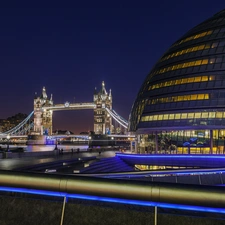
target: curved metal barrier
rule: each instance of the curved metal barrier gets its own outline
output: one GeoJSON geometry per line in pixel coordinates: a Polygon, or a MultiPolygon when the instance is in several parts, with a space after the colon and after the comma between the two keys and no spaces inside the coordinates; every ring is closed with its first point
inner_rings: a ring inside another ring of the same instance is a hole
{"type": "Polygon", "coordinates": [[[194,207],[204,207],[207,212],[209,208],[213,208],[217,212],[221,212],[225,213],[225,202],[224,187],[210,186],[204,186],[181,184],[159,183],[148,183],[141,181],[110,179],[76,176],[70,176],[47,174],[38,174],[25,172],[1,171],[0,174],[0,190],[4,190],[4,187],[17,188],[26,188],[27,191],[32,190],[49,191],[58,192],[61,196],[72,195],[78,195],[89,196],[95,196],[95,200],[101,200],[101,198],[109,198],[116,202],[112,199],[130,201],[134,202],[139,201],[150,204],[154,203],[156,205],[169,204],[178,206],[183,205],[194,207]]]}

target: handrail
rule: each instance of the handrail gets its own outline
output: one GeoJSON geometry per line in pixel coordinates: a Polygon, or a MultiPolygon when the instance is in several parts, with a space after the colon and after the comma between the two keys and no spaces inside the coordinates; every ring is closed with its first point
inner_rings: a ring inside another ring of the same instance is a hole
{"type": "Polygon", "coordinates": [[[86,195],[88,196],[92,196],[131,200],[136,201],[152,202],[193,206],[200,207],[212,207],[220,209],[225,207],[225,202],[224,187],[212,186],[203,186],[187,184],[157,183],[129,180],[107,179],[102,178],[75,176],[69,176],[54,174],[43,174],[26,172],[4,171],[0,171],[0,186],[3,187],[26,188],[27,190],[32,189],[50,191],[61,193],[86,195]]]}

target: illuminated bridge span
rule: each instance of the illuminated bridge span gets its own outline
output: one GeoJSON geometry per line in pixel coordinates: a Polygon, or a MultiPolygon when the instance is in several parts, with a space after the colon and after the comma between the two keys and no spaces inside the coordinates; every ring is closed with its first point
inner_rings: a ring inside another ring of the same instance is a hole
{"type": "Polygon", "coordinates": [[[96,104],[92,103],[75,103],[71,104],[67,103],[69,105],[66,105],[66,103],[64,104],[58,104],[51,106],[46,107],[42,107],[44,111],[45,110],[59,111],[66,110],[73,110],[90,109],[94,109],[96,106],[96,104]]]}
{"type": "Polygon", "coordinates": [[[112,120],[116,121],[123,129],[127,129],[129,123],[115,111],[112,107],[112,97],[111,90],[107,93],[104,82],[102,82],[102,86],[99,92],[95,89],[94,97],[93,102],[75,103],[66,102],[63,104],[54,104],[52,97],[48,98],[45,87],[43,87],[41,96],[35,95],[34,102],[34,111],[32,111],[26,119],[13,128],[4,133],[0,133],[0,136],[15,135],[25,135],[29,134],[38,135],[52,135],[52,117],[54,111],[71,110],[84,110],[89,109],[94,110],[94,130],[95,134],[108,134],[119,133],[113,125],[112,120]]]}

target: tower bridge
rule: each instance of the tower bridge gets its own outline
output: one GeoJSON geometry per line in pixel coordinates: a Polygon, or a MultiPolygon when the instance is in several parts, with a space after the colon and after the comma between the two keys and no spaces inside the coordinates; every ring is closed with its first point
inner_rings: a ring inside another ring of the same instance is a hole
{"type": "Polygon", "coordinates": [[[10,130],[4,133],[0,133],[0,137],[5,137],[8,135],[14,136],[23,135],[33,135],[38,136],[49,135],[49,136],[53,135],[53,122],[52,118],[55,111],[70,110],[93,110],[94,122],[94,130],[95,134],[109,135],[115,133],[115,128],[112,123],[113,119],[117,122],[126,130],[128,126],[128,122],[112,109],[112,94],[110,89],[108,94],[106,90],[104,80],[99,92],[95,87],[93,98],[93,102],[89,102],[71,103],[67,101],[63,104],[54,104],[53,99],[52,93],[49,99],[45,87],[43,87],[41,95],[39,96],[35,92],[34,103],[34,109],[28,116],[28,117],[19,124],[10,130]]]}

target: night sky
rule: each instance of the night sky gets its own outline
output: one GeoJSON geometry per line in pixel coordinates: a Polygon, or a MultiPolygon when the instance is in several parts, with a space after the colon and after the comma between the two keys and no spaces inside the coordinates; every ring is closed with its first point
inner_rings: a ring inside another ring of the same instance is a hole
{"type": "MultiPolygon", "coordinates": [[[[48,97],[52,92],[54,104],[68,102],[89,102],[93,101],[94,88],[100,89],[102,80],[106,82],[106,90],[112,89],[113,101],[113,108],[122,116],[127,119],[136,96],[145,78],[155,63],[169,47],[174,42],[194,26],[212,16],[219,11],[225,8],[225,0],[208,1],[198,0],[180,1],[182,0],[158,1],[149,0],[143,1],[95,1],[70,1],[71,4],[66,4],[62,0],[58,5],[56,1],[47,1],[42,5],[37,5],[38,1],[29,1],[34,5],[23,4],[23,0],[9,6],[0,6],[0,72],[1,76],[0,99],[1,105],[0,118],[6,118],[20,112],[29,114],[33,109],[34,92],[41,94],[42,87],[46,86],[48,97]]],[[[67,111],[55,112],[53,116],[53,129],[71,130],[76,133],[93,129],[93,111],[83,110],[81,111],[67,111]]]]}

